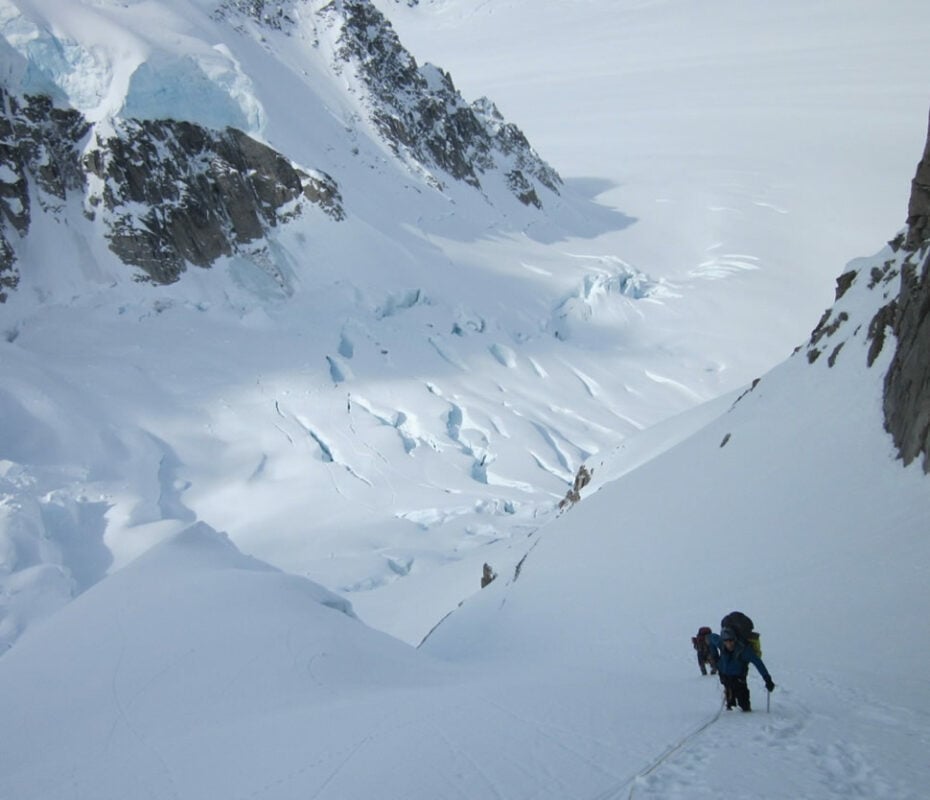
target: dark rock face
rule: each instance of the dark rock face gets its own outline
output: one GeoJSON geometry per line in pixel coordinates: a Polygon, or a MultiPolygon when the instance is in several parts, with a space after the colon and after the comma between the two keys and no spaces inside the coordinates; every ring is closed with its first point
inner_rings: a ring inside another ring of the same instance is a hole
{"type": "Polygon", "coordinates": [[[90,127],[79,112],[57,109],[47,97],[16,98],[0,87],[0,207],[0,302],[5,302],[10,291],[16,288],[20,278],[16,263],[14,240],[27,235],[31,220],[32,205],[34,201],[44,210],[53,210],[63,203],[68,192],[83,189],[85,178],[79,162],[78,149],[90,127]]]}
{"type": "Polygon", "coordinates": [[[899,343],[885,379],[884,411],[886,427],[893,437],[904,463],[908,464],[922,454],[924,471],[930,474],[930,283],[928,277],[930,258],[925,246],[922,264],[910,264],[902,273],[902,287],[896,306],[893,328],[899,343]]]}
{"type": "MultiPolygon", "coordinates": [[[[430,64],[420,66],[400,42],[391,24],[369,0],[332,0],[319,10],[319,23],[337,31],[336,70],[354,69],[367,91],[365,112],[398,157],[437,167],[455,179],[481,190],[481,175],[498,171],[512,194],[524,204],[542,208],[539,190],[543,187],[557,194],[562,178],[535,153],[518,127],[506,122],[494,105],[485,98],[467,105],[447,73],[430,64]]],[[[295,0],[225,0],[214,14],[238,28],[237,18],[249,17],[265,27],[287,32],[304,11],[295,0]]],[[[413,7],[417,0],[406,0],[413,7]]]]}
{"type": "Polygon", "coordinates": [[[108,219],[110,247],[124,262],[140,267],[158,284],[177,280],[187,263],[204,267],[265,236],[268,230],[300,214],[305,201],[319,206],[336,221],[344,218],[336,183],[326,175],[311,176],[299,170],[277,152],[232,128],[219,133],[185,122],[162,120],[141,122],[132,121],[121,124],[116,135],[105,140],[86,162],[88,170],[101,180],[103,191],[89,202],[102,207],[108,219]]]}
{"type": "MultiPolygon", "coordinates": [[[[336,181],[322,173],[301,170],[279,153],[233,128],[219,131],[176,120],[110,120],[105,134],[93,129],[78,111],[56,108],[49,97],[17,98],[0,88],[0,303],[21,281],[16,261],[16,242],[27,234],[36,211],[54,213],[71,194],[79,195],[88,218],[100,220],[111,250],[125,263],[140,268],[147,279],[160,284],[175,282],[188,266],[210,267],[219,257],[241,254],[267,271],[276,272],[261,242],[272,229],[315,205],[336,221],[345,217],[336,181]]],[[[519,201],[540,208],[542,188],[557,193],[562,180],[532,149],[521,131],[505,120],[487,99],[466,105],[446,73],[429,65],[420,68],[399,42],[391,26],[369,0],[332,0],[316,12],[315,21],[336,31],[335,70],[353,69],[365,88],[361,106],[400,159],[434,167],[480,190],[482,177],[494,171],[519,201]]],[[[213,14],[244,33],[247,21],[288,34],[309,7],[293,0],[223,0],[213,14]]]]}
{"type": "Polygon", "coordinates": [[[155,283],[174,283],[189,264],[204,267],[262,240],[271,229],[301,214],[307,206],[317,206],[335,221],[345,217],[336,183],[324,173],[310,174],[295,167],[279,153],[231,127],[222,132],[175,120],[115,122],[115,132],[103,139],[97,138],[82,156],[89,135],[98,136],[78,111],[56,109],[48,97],[17,98],[0,89],[3,107],[0,116],[0,303],[18,284],[20,276],[16,263],[15,240],[27,235],[35,211],[54,213],[71,193],[80,194],[89,217],[102,216],[110,248],[125,263],[138,267],[155,283]]]}
{"type": "Polygon", "coordinates": [[[273,29],[283,30],[293,24],[294,19],[288,12],[288,6],[292,0],[230,0],[226,0],[214,11],[214,17],[218,19],[228,19],[237,13],[246,15],[273,29]]]}
{"type": "Polygon", "coordinates": [[[557,194],[560,176],[534,152],[522,132],[515,126],[506,122],[491,102],[484,98],[472,104],[466,104],[447,73],[429,64],[419,67],[411,55],[403,48],[390,24],[368,0],[333,0],[321,12],[330,24],[341,27],[338,43],[337,58],[355,68],[370,93],[372,121],[400,158],[407,155],[424,164],[437,166],[454,178],[481,189],[480,175],[496,170],[501,171],[510,190],[523,204],[542,206],[537,187],[544,187],[557,194]]]}
{"type": "Polygon", "coordinates": [[[825,312],[807,344],[807,361],[812,364],[829,348],[828,366],[834,365],[847,339],[866,327],[863,320],[850,317],[840,306],[841,299],[856,284],[860,290],[880,292],[879,308],[867,324],[867,365],[871,368],[894,336],[895,350],[884,379],[883,406],[885,428],[891,435],[902,460],[906,466],[922,455],[924,472],[930,474],[930,130],[927,144],[916,171],[908,207],[907,229],[890,243],[893,253],[881,263],[873,264],[867,276],[863,270],[848,271],[837,279],[836,304],[825,312]]]}
{"type": "Polygon", "coordinates": [[[908,464],[922,454],[924,472],[930,474],[930,281],[927,276],[930,271],[930,130],[927,144],[913,180],[908,210],[908,228],[901,246],[906,253],[902,267],[900,292],[894,304],[879,313],[891,318],[891,326],[897,340],[897,348],[885,378],[884,409],[886,428],[892,435],[904,463],[908,464]]]}
{"type": "Polygon", "coordinates": [[[922,158],[917,167],[916,173],[912,183],[911,195],[909,201],[907,223],[908,228],[904,246],[905,250],[914,251],[930,242],[930,132],[928,132],[928,138],[922,158]]]}

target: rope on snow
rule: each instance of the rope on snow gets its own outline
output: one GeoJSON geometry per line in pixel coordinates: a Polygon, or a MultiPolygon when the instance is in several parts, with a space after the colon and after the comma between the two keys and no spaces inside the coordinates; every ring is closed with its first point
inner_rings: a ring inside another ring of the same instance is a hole
{"type": "Polygon", "coordinates": [[[673,755],[687,745],[719,719],[723,710],[724,702],[721,698],[721,703],[715,714],[711,718],[670,746],[645,768],[620,786],[609,789],[592,800],[608,800],[619,797],[622,790],[627,784],[630,788],[626,800],[633,800],[636,785],[646,778],[656,770],[673,755]]]}

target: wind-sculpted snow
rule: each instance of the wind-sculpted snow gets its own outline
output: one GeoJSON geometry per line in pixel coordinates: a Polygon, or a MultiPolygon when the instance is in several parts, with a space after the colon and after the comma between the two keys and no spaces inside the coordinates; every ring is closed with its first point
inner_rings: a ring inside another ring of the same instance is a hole
{"type": "Polygon", "coordinates": [[[690,271],[691,275],[698,277],[710,279],[725,279],[736,273],[745,270],[754,270],[758,269],[759,258],[755,256],[740,254],[718,253],[708,253],[709,258],[690,271]]]}
{"type": "Polygon", "coordinates": [[[441,358],[450,365],[463,372],[469,371],[469,368],[465,361],[459,355],[453,343],[449,342],[442,336],[435,335],[429,337],[429,342],[441,358]]]}

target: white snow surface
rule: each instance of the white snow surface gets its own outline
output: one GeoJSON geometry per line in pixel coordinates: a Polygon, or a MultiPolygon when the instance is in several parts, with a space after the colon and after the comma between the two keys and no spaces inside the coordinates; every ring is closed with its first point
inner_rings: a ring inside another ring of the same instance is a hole
{"type": "Polygon", "coordinates": [[[322,2],[285,3],[297,24],[290,32],[235,28],[204,0],[0,0],[0,70],[7,85],[50,93],[102,124],[117,115],[170,116],[241,128],[338,181],[349,214],[342,224],[309,217],[279,229],[272,243],[281,283],[242,259],[187,273],[172,287],[138,284],[94,236],[80,209],[37,217],[19,253],[22,284],[0,311],[0,613],[0,798],[411,798],[798,798],[924,798],[930,775],[930,683],[922,666],[930,652],[930,482],[917,463],[903,468],[882,425],[881,388],[892,345],[867,369],[867,321],[898,284],[867,286],[870,267],[897,258],[882,244],[899,230],[926,129],[930,9],[925,3],[588,0],[423,0],[418,4],[377,0],[414,57],[447,69],[467,100],[488,95],[566,181],[540,212],[523,208],[490,181],[483,195],[402,165],[370,130],[353,76],[332,71],[322,2]],[[737,607],[754,617],[777,689],[769,698],[752,672],[753,714],[722,711],[719,683],[698,673],[689,637],[737,607]],[[790,355],[833,301],[834,279],[858,256],[859,279],[840,302],[853,321],[835,365],[790,355]],[[558,508],[582,463],[594,472],[579,504],[558,508]],[[478,592],[483,562],[499,577],[478,592]]]}

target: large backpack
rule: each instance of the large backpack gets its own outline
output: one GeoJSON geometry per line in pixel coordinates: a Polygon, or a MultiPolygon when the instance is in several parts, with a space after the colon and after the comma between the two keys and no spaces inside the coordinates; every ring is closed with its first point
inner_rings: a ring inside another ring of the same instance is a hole
{"type": "Polygon", "coordinates": [[[752,647],[757,656],[761,658],[762,654],[760,637],[758,633],[753,630],[754,624],[752,620],[745,614],[739,611],[735,611],[725,615],[721,621],[721,630],[727,628],[731,630],[739,641],[752,647]]]}
{"type": "Polygon", "coordinates": [[[704,651],[710,648],[710,638],[712,631],[710,627],[706,626],[701,626],[698,631],[696,636],[692,638],[692,643],[697,651],[704,651]]]}

